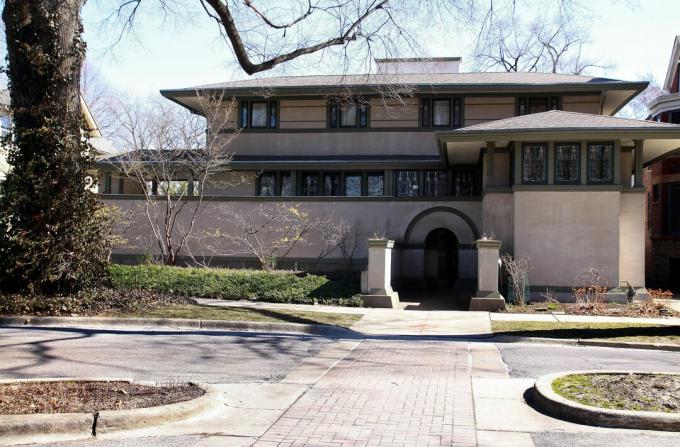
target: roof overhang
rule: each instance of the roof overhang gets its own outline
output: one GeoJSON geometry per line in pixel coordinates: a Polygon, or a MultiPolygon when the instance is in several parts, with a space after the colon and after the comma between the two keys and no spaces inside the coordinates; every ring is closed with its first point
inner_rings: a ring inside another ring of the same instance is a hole
{"type": "Polygon", "coordinates": [[[497,147],[506,147],[510,142],[563,141],[567,142],[588,141],[621,140],[623,145],[631,144],[636,140],[644,140],[643,163],[647,165],[659,159],[669,155],[680,148],[680,129],[618,128],[554,128],[549,130],[541,129],[511,129],[462,132],[458,131],[444,132],[439,132],[435,134],[440,149],[446,153],[451,162],[462,163],[479,156],[479,150],[485,146],[487,142],[494,142],[497,147]]]}
{"type": "MultiPolygon", "coordinates": [[[[599,93],[603,115],[613,115],[648,86],[647,81],[633,82],[616,81],[609,83],[573,83],[529,84],[506,83],[502,84],[403,84],[404,94],[422,93],[431,94],[463,94],[467,95],[496,93],[501,94],[530,94],[599,93]]],[[[229,88],[164,89],[160,91],[161,95],[197,114],[204,115],[201,97],[208,95],[226,98],[240,98],[287,95],[324,97],[335,94],[345,94],[380,95],[383,85],[373,84],[369,85],[359,84],[294,86],[282,87],[268,87],[264,84],[260,87],[229,88]]],[[[396,84],[389,89],[395,93],[399,93],[400,84],[396,84]]]]}

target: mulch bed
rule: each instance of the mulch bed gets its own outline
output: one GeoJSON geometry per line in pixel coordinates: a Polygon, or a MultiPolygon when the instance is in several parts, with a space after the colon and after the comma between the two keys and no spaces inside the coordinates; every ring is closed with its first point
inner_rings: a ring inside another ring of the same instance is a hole
{"type": "Polygon", "coordinates": [[[680,413],[680,375],[659,374],[653,375],[629,373],[631,374],[602,374],[572,375],[561,378],[552,383],[554,391],[566,398],[584,404],[604,408],[624,410],[680,413]]]}
{"type": "Polygon", "coordinates": [[[505,312],[512,313],[527,313],[531,314],[540,313],[559,313],[573,315],[592,315],[607,316],[630,317],[664,317],[662,316],[677,317],[680,315],[661,303],[634,302],[629,304],[613,303],[599,303],[595,306],[590,307],[571,303],[555,303],[538,302],[526,304],[522,306],[516,305],[512,305],[508,306],[505,312]]]}
{"type": "Polygon", "coordinates": [[[21,382],[13,384],[0,384],[0,414],[7,415],[47,413],[94,413],[104,410],[121,410],[152,407],[191,400],[201,396],[205,392],[195,384],[178,384],[159,386],[142,385],[126,382],[66,381],[64,382],[21,382]]]}

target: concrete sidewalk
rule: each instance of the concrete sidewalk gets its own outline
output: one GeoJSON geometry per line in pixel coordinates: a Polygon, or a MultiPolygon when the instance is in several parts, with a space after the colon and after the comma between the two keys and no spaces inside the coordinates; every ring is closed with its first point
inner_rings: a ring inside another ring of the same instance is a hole
{"type": "Polygon", "coordinates": [[[487,337],[492,335],[490,321],[488,312],[452,311],[414,311],[383,309],[375,309],[366,314],[349,329],[367,335],[440,336],[480,336],[487,337]]]}
{"type": "Polygon", "coordinates": [[[574,322],[597,323],[628,323],[647,324],[666,325],[671,326],[680,325],[680,318],[668,317],[651,318],[643,317],[625,317],[603,316],[573,315],[548,313],[542,314],[534,314],[496,313],[489,313],[490,321],[527,321],[550,322],[574,322]]]}

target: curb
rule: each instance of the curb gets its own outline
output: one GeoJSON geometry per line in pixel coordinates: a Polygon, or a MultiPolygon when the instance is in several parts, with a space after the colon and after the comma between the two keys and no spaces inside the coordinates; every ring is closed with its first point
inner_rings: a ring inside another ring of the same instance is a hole
{"type": "MultiPolygon", "coordinates": [[[[585,405],[565,398],[557,394],[552,388],[553,381],[560,377],[573,374],[627,374],[635,371],[607,371],[588,370],[584,371],[573,371],[556,373],[542,376],[536,380],[533,390],[533,396],[536,406],[545,411],[552,416],[581,424],[604,427],[680,432],[680,414],[676,413],[652,412],[643,412],[602,408],[585,405]]],[[[655,374],[672,374],[676,375],[680,373],[648,372],[634,372],[638,374],[650,375],[655,374]]]]}
{"type": "MultiPolygon", "coordinates": [[[[154,407],[125,410],[105,410],[95,414],[87,413],[38,414],[16,415],[0,415],[0,435],[1,443],[19,443],[34,442],[41,439],[50,441],[59,440],[71,440],[88,438],[101,434],[154,426],[181,420],[204,413],[222,404],[220,393],[213,387],[203,384],[198,384],[204,391],[203,396],[187,401],[154,407]]],[[[0,384],[36,382],[88,381],[105,382],[132,382],[144,385],[158,385],[154,382],[136,381],[130,379],[110,378],[106,379],[96,378],[50,378],[46,379],[33,379],[1,380],[0,384]]]]}
{"type": "Polygon", "coordinates": [[[317,324],[284,323],[212,320],[160,318],[70,317],[21,316],[14,317],[0,317],[0,327],[16,326],[57,327],[73,327],[85,325],[100,326],[136,326],[170,327],[184,329],[202,329],[242,331],[280,332],[327,336],[335,338],[356,338],[357,334],[353,331],[336,326],[317,324]]]}
{"type": "Polygon", "coordinates": [[[570,346],[579,346],[602,347],[652,350],[673,351],[680,351],[680,345],[646,343],[628,342],[620,342],[585,339],[555,338],[533,337],[528,337],[504,335],[500,335],[492,337],[494,342],[505,343],[524,343],[547,344],[556,344],[570,346]]]}

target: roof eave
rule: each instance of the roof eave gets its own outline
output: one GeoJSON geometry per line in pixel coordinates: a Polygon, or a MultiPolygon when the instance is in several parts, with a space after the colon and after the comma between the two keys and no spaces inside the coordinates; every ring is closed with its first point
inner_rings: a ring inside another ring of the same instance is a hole
{"type": "Polygon", "coordinates": [[[502,140],[518,141],[527,140],[534,141],[544,139],[562,139],[562,136],[578,136],[580,140],[590,138],[619,139],[622,135],[629,139],[645,139],[649,138],[662,139],[680,139],[680,129],[671,128],[667,129],[632,128],[612,127],[608,128],[554,128],[550,129],[540,128],[489,130],[483,130],[471,132],[435,132],[436,140],[442,143],[485,141],[502,140]]]}

